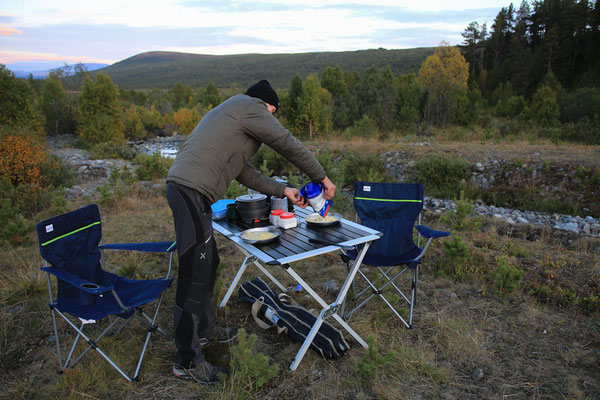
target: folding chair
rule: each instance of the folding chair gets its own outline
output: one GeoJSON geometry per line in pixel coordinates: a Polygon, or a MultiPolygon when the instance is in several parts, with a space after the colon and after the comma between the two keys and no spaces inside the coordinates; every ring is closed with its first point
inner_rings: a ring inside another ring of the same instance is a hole
{"type": "Polygon", "coordinates": [[[159,309],[164,291],[174,279],[170,277],[175,242],[165,242],[100,245],[101,239],[101,223],[98,205],[92,204],[76,210],[38,223],[37,231],[41,256],[45,261],[45,266],[40,269],[46,272],[57,352],[60,374],[68,366],[72,368],[93,348],[105,359],[124,377],[129,381],[138,381],[140,367],[152,333],[157,332],[169,339],[166,333],[156,323],[159,309]],[[103,270],[105,249],[128,250],[147,252],[161,252],[170,253],[168,271],[165,278],[146,280],[131,280],[103,270]],[[98,343],[105,335],[119,333],[134,317],[146,327],[147,333],[134,375],[129,376],[102,350],[98,347],[98,343]],[[78,333],[63,365],[56,314],[60,315],[78,333]],[[107,327],[96,337],[92,339],[90,334],[84,331],[85,325],[100,326],[100,321],[106,321],[107,327]],[[70,363],[80,338],[85,340],[88,346],[70,363]],[[154,313],[150,316],[141,309],[142,306],[158,299],[154,313]],[[56,297],[54,297],[50,275],[57,277],[56,297]]]}
{"type": "MultiPolygon", "coordinates": [[[[423,205],[424,189],[422,184],[355,182],[354,207],[361,224],[383,233],[382,237],[371,245],[364,258],[358,273],[367,284],[366,288],[354,296],[353,300],[357,301],[370,292],[368,296],[350,312],[344,313],[345,302],[341,311],[344,318],[348,318],[375,296],[379,296],[407,328],[412,328],[413,310],[416,302],[419,265],[428,247],[433,239],[449,236],[449,232],[434,230],[420,224],[423,205]],[[384,291],[388,286],[399,294],[398,305],[393,305],[386,297],[384,291]],[[409,288],[399,282],[406,274],[410,282],[410,295],[405,294],[409,288]],[[400,307],[409,305],[408,321],[400,314],[400,307]],[[379,273],[381,279],[374,279],[367,269],[375,267],[379,273]],[[416,245],[413,239],[414,227],[419,234],[416,245]],[[424,246],[420,247],[420,236],[428,240],[424,246]],[[419,224],[415,225],[417,218],[419,224]]],[[[349,267],[356,257],[358,249],[351,249],[343,257],[349,267]]]]}

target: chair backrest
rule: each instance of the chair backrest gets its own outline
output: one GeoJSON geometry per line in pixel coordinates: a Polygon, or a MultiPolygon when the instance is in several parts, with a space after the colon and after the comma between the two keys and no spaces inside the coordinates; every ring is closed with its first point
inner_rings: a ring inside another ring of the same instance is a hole
{"type": "MultiPolygon", "coordinates": [[[[70,212],[38,223],[36,227],[38,237],[41,256],[52,266],[66,271],[80,278],[96,283],[101,283],[102,273],[100,260],[101,254],[98,246],[102,236],[99,209],[95,203],[70,212]]],[[[58,293],[59,298],[82,297],[79,290],[59,280],[58,293]]]]}
{"type": "Polygon", "coordinates": [[[415,222],[422,210],[424,193],[423,185],[418,183],[385,183],[355,182],[354,206],[361,223],[366,226],[382,232],[383,236],[372,244],[363,261],[370,265],[394,265],[399,262],[414,258],[420,250],[413,242],[413,233],[415,222]]]}

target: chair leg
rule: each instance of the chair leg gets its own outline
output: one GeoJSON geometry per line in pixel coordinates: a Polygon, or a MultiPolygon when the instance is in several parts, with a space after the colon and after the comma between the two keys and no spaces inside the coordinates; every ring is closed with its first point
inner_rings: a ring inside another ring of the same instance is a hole
{"type": "MultiPolygon", "coordinates": [[[[59,338],[56,317],[56,312],[53,306],[50,306],[51,310],[54,332],[55,338],[55,342],[57,349],[57,355],[59,368],[58,373],[60,374],[64,372],[64,368],[62,362],[62,356],[59,338]]],[[[54,304],[54,299],[52,291],[52,287],[50,278],[50,274],[46,274],[50,304],[54,304]]]]}
{"type": "MultiPolygon", "coordinates": [[[[80,329],[68,318],[64,314],[57,310],[59,314],[70,326],[78,332],[78,335],[88,342],[90,346],[87,348],[92,348],[95,350],[114,368],[127,380],[130,382],[134,380],[131,378],[115,363],[96,345],[96,343],[86,336],[84,332],[80,329]]],[[[107,329],[100,334],[103,335],[118,321],[116,320],[112,323],[111,323],[107,329]]]]}
{"type": "Polygon", "coordinates": [[[418,274],[418,264],[413,270],[413,276],[411,288],[410,314],[409,319],[409,329],[413,328],[412,322],[413,314],[413,310],[416,303],[417,290],[418,274]]]}
{"type": "MultiPolygon", "coordinates": [[[[111,321],[107,328],[102,331],[96,338],[93,342],[96,343],[104,337],[119,320],[115,319],[115,320],[111,321]]],[[[69,368],[73,368],[90,350],[94,348],[93,345],[90,344],[72,363],[69,367],[69,368]]],[[[81,331],[83,332],[84,323],[83,325],[82,323],[81,331]]],[[[72,349],[72,351],[75,347],[76,342],[75,342],[72,349]]]]}

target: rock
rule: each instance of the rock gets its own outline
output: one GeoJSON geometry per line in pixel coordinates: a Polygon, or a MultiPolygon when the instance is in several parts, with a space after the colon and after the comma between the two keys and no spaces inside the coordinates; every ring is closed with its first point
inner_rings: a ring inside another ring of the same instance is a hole
{"type": "Polygon", "coordinates": [[[506,220],[507,223],[513,225],[517,223],[510,217],[509,216],[506,220]]]}
{"type": "Polygon", "coordinates": [[[323,283],[322,288],[328,293],[329,291],[336,292],[340,289],[339,288],[335,280],[333,279],[323,283]]]}
{"type": "Polygon", "coordinates": [[[476,368],[473,372],[471,378],[475,381],[479,380],[483,378],[484,374],[481,368],[476,368]]]}
{"type": "Polygon", "coordinates": [[[526,218],[519,216],[521,217],[517,217],[517,222],[520,223],[529,223],[529,222],[526,218]]]}
{"type": "Polygon", "coordinates": [[[591,232],[591,228],[590,224],[586,223],[584,223],[582,229],[583,233],[588,234],[588,236],[591,232]]]}
{"type": "Polygon", "coordinates": [[[569,222],[567,223],[557,223],[554,227],[554,228],[573,232],[578,232],[578,224],[575,222],[569,222]]]}
{"type": "Polygon", "coordinates": [[[456,293],[451,293],[450,296],[450,298],[455,299],[457,299],[457,297],[456,293]]]}

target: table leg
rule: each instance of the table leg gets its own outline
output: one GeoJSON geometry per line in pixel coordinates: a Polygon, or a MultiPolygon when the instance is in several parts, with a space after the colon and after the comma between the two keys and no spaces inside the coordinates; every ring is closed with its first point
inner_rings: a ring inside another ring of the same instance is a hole
{"type": "Polygon", "coordinates": [[[247,256],[244,260],[229,288],[225,296],[219,306],[220,308],[224,307],[227,303],[229,299],[246,269],[248,264],[248,261],[256,257],[252,256],[247,256]]]}
{"type": "Polygon", "coordinates": [[[324,315],[327,309],[323,309],[320,313],[311,330],[302,345],[299,351],[295,357],[294,360],[290,366],[290,371],[295,371],[301,361],[306,353],[324,320],[324,315]]]}
{"type": "Polygon", "coordinates": [[[337,312],[341,302],[345,297],[362,261],[371,243],[365,243],[361,252],[358,256],[353,267],[349,272],[334,304],[328,305],[291,267],[286,270],[293,278],[297,280],[308,293],[323,307],[309,334],[305,339],[300,349],[290,367],[291,372],[295,370],[306,353],[325,318],[329,316],[333,316],[343,328],[361,344],[364,348],[368,348],[368,345],[341,317],[337,312]]]}
{"type": "MultiPolygon", "coordinates": [[[[350,270],[346,279],[341,289],[335,302],[332,306],[338,307],[343,303],[349,289],[351,285],[354,280],[364,257],[371,243],[365,243],[361,252],[358,256],[353,266],[350,270]]],[[[345,328],[364,348],[368,348],[367,344],[343,319],[336,311],[332,316],[345,328]]]]}
{"type": "Polygon", "coordinates": [[[255,261],[254,264],[276,285],[284,292],[287,292],[287,289],[271,274],[257,261],[255,261]]]}

